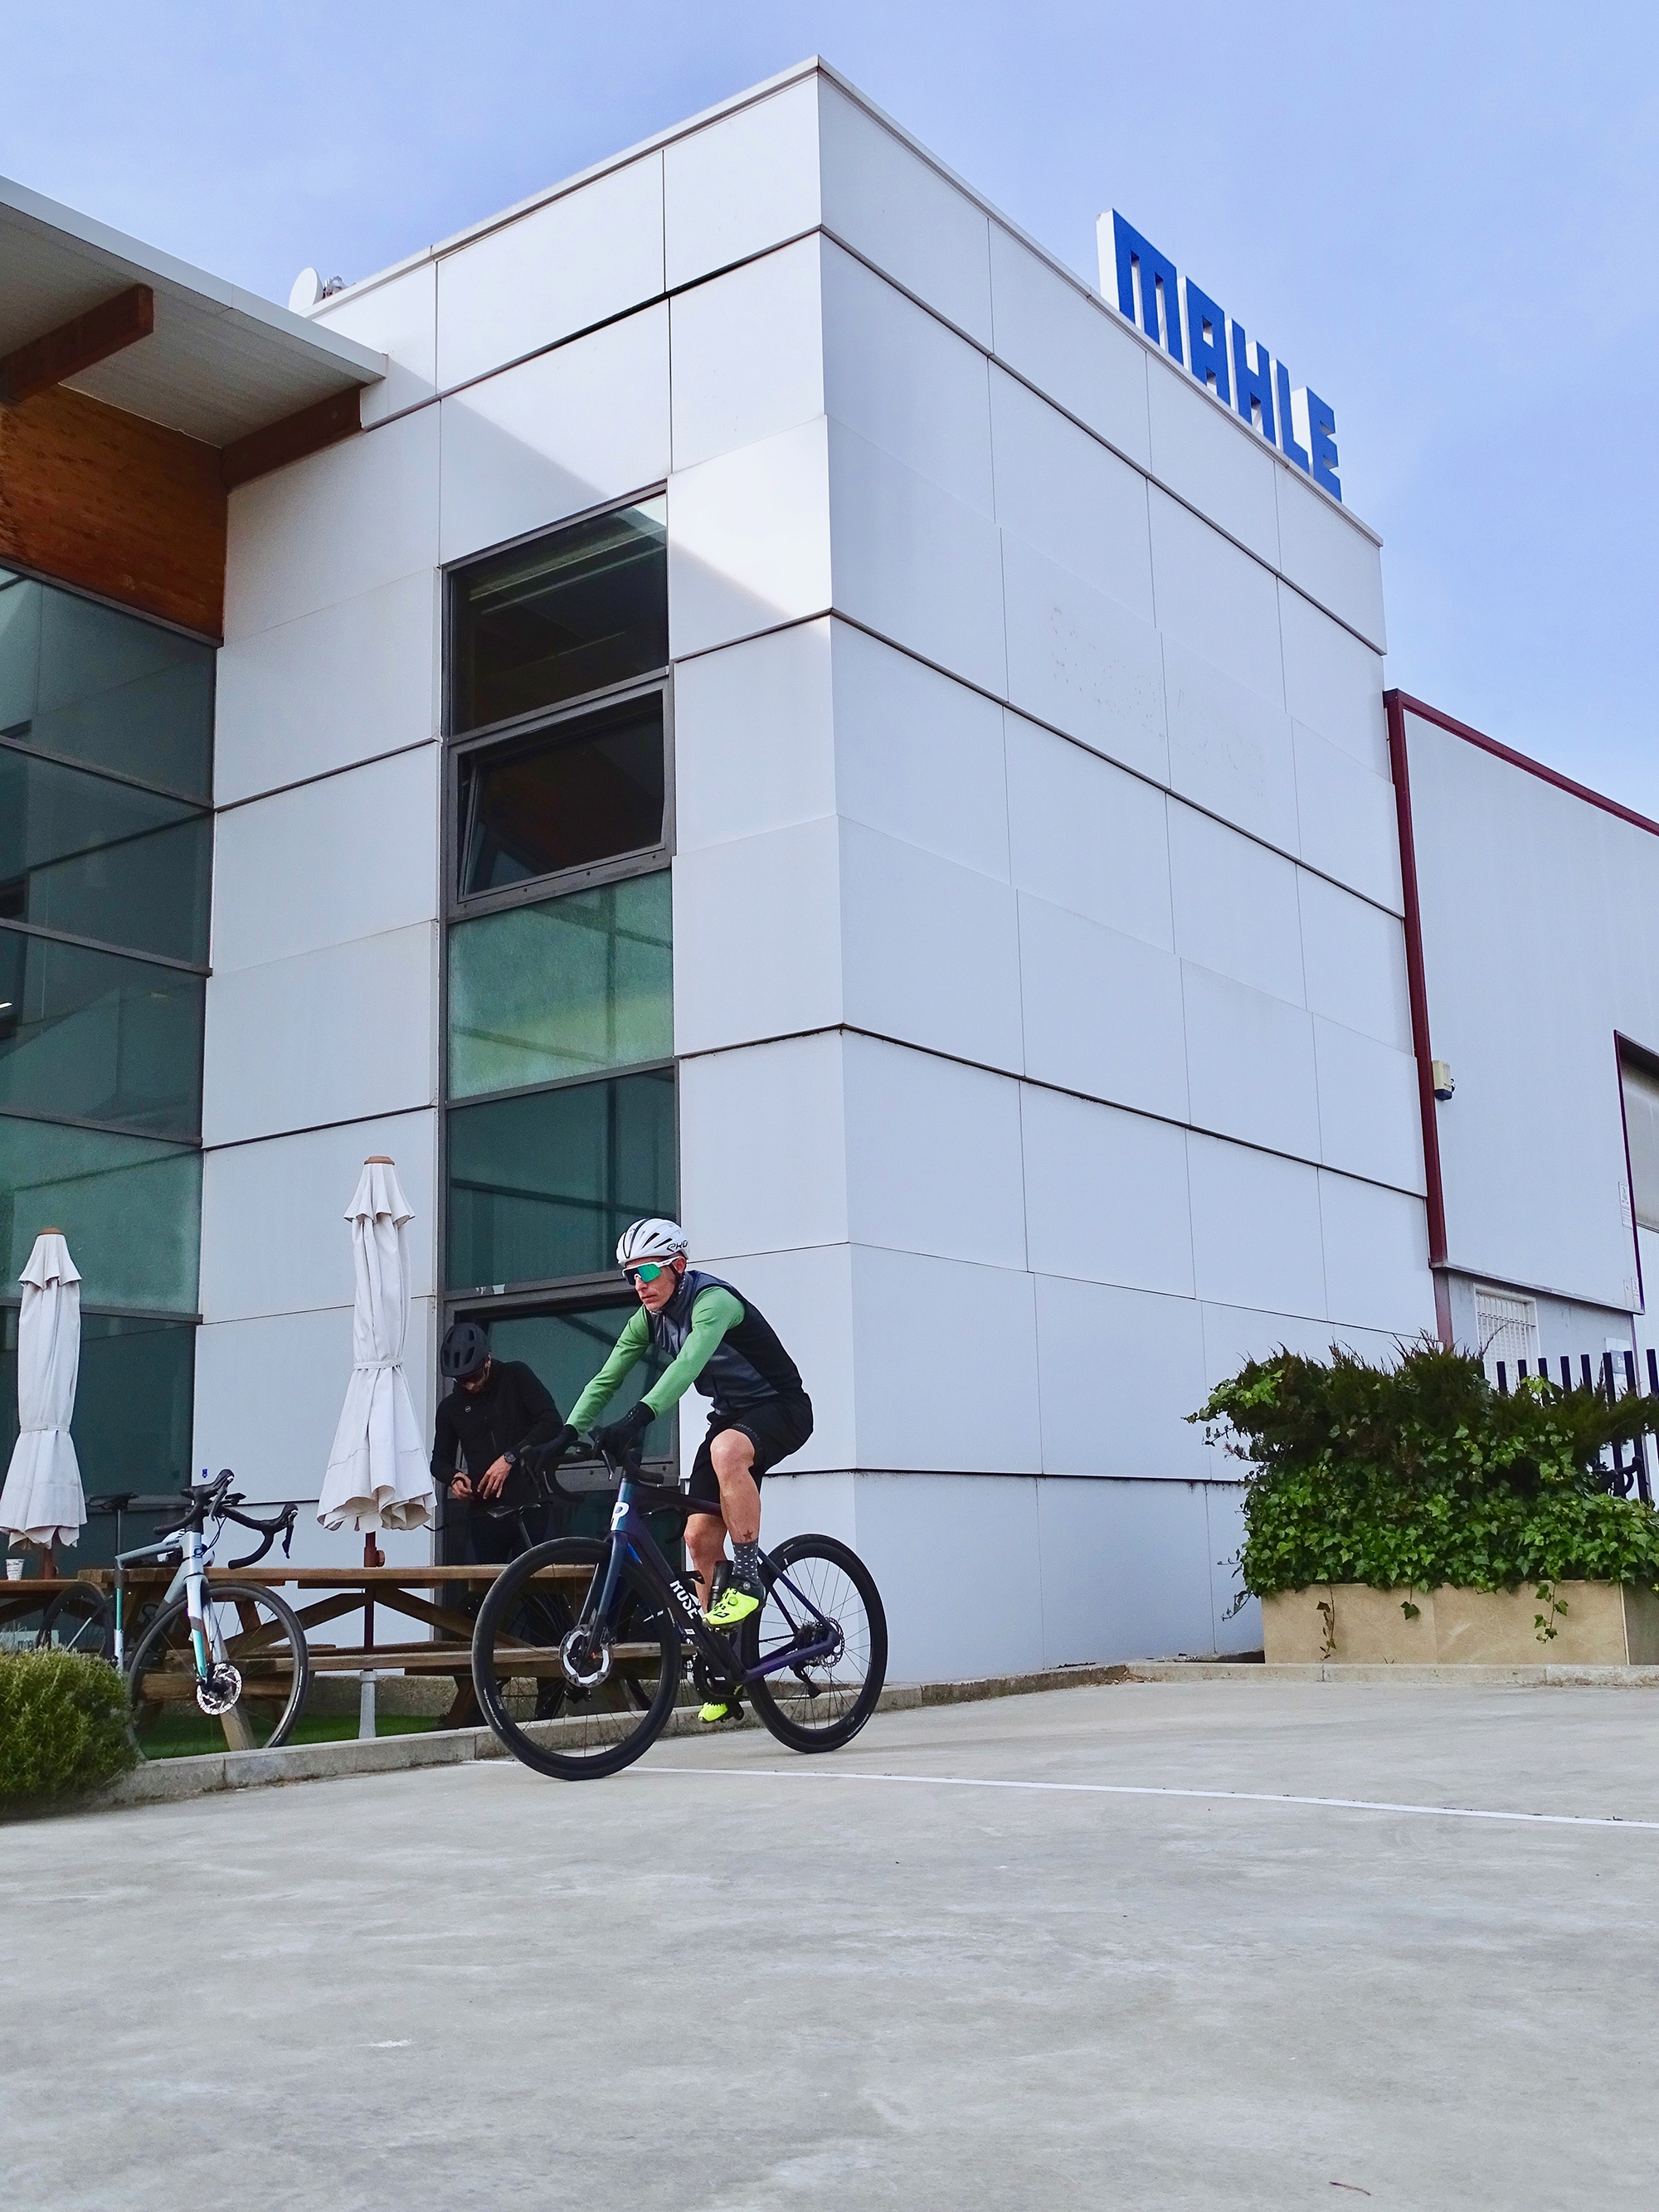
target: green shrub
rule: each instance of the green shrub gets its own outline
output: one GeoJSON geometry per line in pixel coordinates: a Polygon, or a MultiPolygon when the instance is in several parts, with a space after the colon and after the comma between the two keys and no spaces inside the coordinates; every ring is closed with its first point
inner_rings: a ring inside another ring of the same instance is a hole
{"type": "Polygon", "coordinates": [[[137,1755],[130,1734],[125,1683],[112,1665],[88,1655],[54,1650],[0,1655],[0,1802],[15,1809],[20,1801],[52,1798],[88,1790],[112,1779],[134,1764],[137,1755]]]}
{"type": "Polygon", "coordinates": [[[1612,1403],[1593,1389],[1561,1389],[1537,1376],[1503,1396],[1488,1382],[1479,1361],[1427,1340],[1403,1349],[1393,1367],[1373,1366],[1334,1345],[1328,1361],[1312,1361],[1286,1351],[1248,1364],[1214,1390],[1192,1420],[1206,1423],[1206,1438],[1249,1462],[1244,1509],[1247,1534],[1238,1559],[1246,1590],[1259,1596],[1317,1583],[1364,1583],[1375,1587],[1511,1589],[1522,1583],[1585,1578],[1659,1587],[1659,1511],[1606,1492],[1598,1463],[1604,1448],[1659,1425],[1659,1399],[1630,1396],[1612,1403]]]}

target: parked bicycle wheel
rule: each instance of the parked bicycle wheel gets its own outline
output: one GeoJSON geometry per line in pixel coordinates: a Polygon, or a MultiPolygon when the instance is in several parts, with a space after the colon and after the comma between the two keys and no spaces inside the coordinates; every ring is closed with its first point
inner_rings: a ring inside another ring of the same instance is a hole
{"type": "Polygon", "coordinates": [[[302,1709],[308,1681],[308,1656],[304,1631],[288,1603],[268,1588],[209,1579],[203,1594],[213,1679],[198,1684],[186,1602],[182,1596],[159,1613],[136,1646],[129,1670],[129,1704],[137,1748],[148,1759],[278,1746],[287,1738],[302,1709]]]}
{"type": "Polygon", "coordinates": [[[829,1751],[842,1746],[859,1732],[875,1708],[884,1680],[887,1659],[887,1626],[879,1592],[867,1568],[848,1547],[827,1536],[806,1534],[790,1539],[765,1558],[767,1595],[763,1608],[743,1626],[743,1656],[747,1669],[789,1650],[810,1652],[831,1638],[830,1650],[750,1680],[746,1691],[763,1722],[781,1741],[800,1752],[829,1751]]]}
{"type": "Polygon", "coordinates": [[[556,1778],[589,1778],[615,1772],[640,1756],[667,1722],[682,1677],[681,1648],[673,1622],[650,1580],[635,1566],[625,1566],[612,1632],[598,1636],[578,1624],[605,1547],[589,1539],[562,1539],[535,1547],[506,1567],[491,1586],[478,1615],[473,1639],[473,1681],[479,1701],[494,1732],[513,1754],[538,1771],[556,1778]]]}
{"type": "Polygon", "coordinates": [[[112,1605],[104,1593],[90,1583],[76,1583],[56,1594],[46,1606],[36,1642],[37,1650],[70,1650],[107,1659],[113,1655],[113,1620],[112,1605]]]}

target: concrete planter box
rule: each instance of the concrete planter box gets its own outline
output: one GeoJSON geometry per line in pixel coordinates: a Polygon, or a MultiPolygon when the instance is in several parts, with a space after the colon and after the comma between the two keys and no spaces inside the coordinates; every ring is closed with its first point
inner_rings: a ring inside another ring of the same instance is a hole
{"type": "Polygon", "coordinates": [[[1532,1585],[1492,1593],[1443,1586],[1432,1591],[1377,1590],[1364,1585],[1317,1585],[1262,1600],[1265,1654],[1267,1664],[1564,1664],[1583,1666],[1659,1665],[1659,1595],[1644,1589],[1594,1582],[1565,1582],[1553,1586],[1555,1600],[1567,1609],[1550,1615],[1558,1633],[1546,1641],[1534,1623],[1544,1607],[1532,1585]],[[1415,1619],[1403,1610],[1407,1603],[1418,1607],[1415,1619]]]}

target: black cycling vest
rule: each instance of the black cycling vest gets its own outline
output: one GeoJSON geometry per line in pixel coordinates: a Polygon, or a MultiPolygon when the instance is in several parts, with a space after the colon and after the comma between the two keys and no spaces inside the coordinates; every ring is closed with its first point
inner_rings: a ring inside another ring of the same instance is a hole
{"type": "Polygon", "coordinates": [[[776,1334],[750,1299],[720,1278],[688,1268],[673,1297],[659,1311],[648,1316],[652,1341],[656,1351],[670,1361],[680,1351],[692,1328],[693,1310],[699,1291],[713,1286],[727,1291],[743,1307],[743,1319],[729,1329],[696,1378],[694,1386],[700,1394],[713,1400],[715,1414],[730,1415],[765,1402],[805,1395],[799,1372],[776,1334]]]}

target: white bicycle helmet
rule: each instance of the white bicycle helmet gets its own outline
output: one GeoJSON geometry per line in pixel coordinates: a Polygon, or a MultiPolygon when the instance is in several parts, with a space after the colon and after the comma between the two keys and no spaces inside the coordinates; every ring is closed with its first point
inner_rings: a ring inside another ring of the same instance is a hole
{"type": "Polygon", "coordinates": [[[617,1247],[617,1263],[623,1267],[641,1261],[666,1261],[688,1252],[690,1241],[681,1225],[671,1219],[654,1216],[634,1222],[623,1233],[617,1247]]]}

